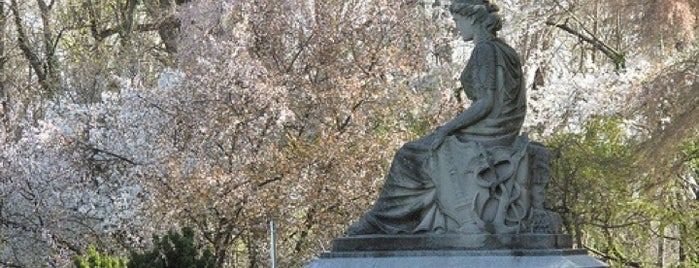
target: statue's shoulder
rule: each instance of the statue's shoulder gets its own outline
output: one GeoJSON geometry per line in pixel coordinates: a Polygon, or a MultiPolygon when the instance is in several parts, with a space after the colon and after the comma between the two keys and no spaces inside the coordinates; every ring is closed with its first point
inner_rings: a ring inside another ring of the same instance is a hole
{"type": "Polygon", "coordinates": [[[515,49],[499,38],[493,38],[495,39],[477,42],[472,53],[471,60],[474,64],[481,65],[490,65],[492,64],[508,68],[512,68],[513,71],[521,66],[521,59],[515,49]]]}
{"type": "Polygon", "coordinates": [[[485,40],[487,41],[483,41],[475,43],[475,46],[473,50],[472,55],[477,55],[494,56],[498,49],[497,46],[499,45],[493,40],[485,40]]]}
{"type": "Polygon", "coordinates": [[[494,63],[498,52],[496,47],[497,45],[493,41],[487,40],[489,41],[483,41],[476,43],[474,48],[472,52],[470,61],[474,64],[481,66],[485,65],[489,63],[494,63]]]}
{"type": "Polygon", "coordinates": [[[518,52],[511,46],[501,39],[497,39],[497,41],[493,41],[498,48],[500,56],[501,55],[505,58],[506,58],[514,64],[518,66],[521,65],[520,62],[521,60],[518,52]]]}

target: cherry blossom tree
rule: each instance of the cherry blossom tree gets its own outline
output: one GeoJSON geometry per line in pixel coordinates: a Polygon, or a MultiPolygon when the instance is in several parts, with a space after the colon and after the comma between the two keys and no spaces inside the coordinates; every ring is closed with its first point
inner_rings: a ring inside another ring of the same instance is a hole
{"type": "MultiPolygon", "coordinates": [[[[402,143],[426,134],[470,104],[459,92],[458,74],[468,59],[471,46],[457,39],[445,1],[208,1],[0,1],[2,48],[0,100],[0,265],[10,267],[65,266],[91,246],[119,257],[149,247],[151,235],[191,226],[203,243],[211,246],[218,267],[265,267],[269,260],[268,222],[274,219],[278,228],[279,265],[298,268],[319,253],[374,201],[393,153],[402,143]]],[[[689,239],[696,224],[681,220],[682,210],[696,207],[690,190],[696,177],[691,139],[696,135],[696,4],[691,1],[660,1],[650,6],[623,1],[569,0],[505,0],[497,2],[507,22],[501,35],[521,53],[531,105],[525,128],[537,140],[584,137],[601,118],[616,118],[614,147],[641,159],[628,165],[638,172],[599,172],[599,180],[612,173],[618,186],[604,196],[646,204],[639,207],[652,225],[633,224],[598,236],[580,236],[581,247],[608,236],[627,253],[626,263],[645,263],[659,259],[671,264],[696,257],[696,243],[689,239]],[[650,18],[665,30],[662,37],[642,23],[650,18]],[[631,245],[658,251],[662,243],[665,255],[631,250],[631,245]],[[668,252],[681,248],[684,253],[673,257],[668,252]],[[672,195],[677,199],[657,198],[672,195]]],[[[630,206],[606,206],[589,213],[625,218],[633,212],[630,206]]],[[[588,204],[595,195],[580,195],[586,181],[577,181],[575,192],[563,192],[591,198],[578,200],[588,204]]],[[[588,234],[601,234],[611,228],[582,223],[588,234]]],[[[578,144],[596,148],[580,139],[561,144],[561,148],[578,144]]],[[[574,163],[585,168],[605,163],[585,161],[574,163]]],[[[594,247],[601,256],[615,256],[613,251],[594,247]]],[[[603,154],[610,162],[622,160],[613,154],[603,154]]],[[[597,136],[591,141],[610,144],[597,136]]]]}

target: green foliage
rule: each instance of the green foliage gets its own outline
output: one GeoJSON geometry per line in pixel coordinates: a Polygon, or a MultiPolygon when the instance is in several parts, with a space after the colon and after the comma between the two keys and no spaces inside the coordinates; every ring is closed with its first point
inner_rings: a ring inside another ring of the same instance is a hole
{"type": "Polygon", "coordinates": [[[88,249],[87,256],[78,256],[74,259],[74,263],[76,268],[126,268],[126,261],[123,259],[111,256],[107,254],[100,254],[92,245],[88,249]]]}
{"type": "Polygon", "coordinates": [[[643,249],[634,248],[630,244],[648,240],[640,229],[649,228],[649,219],[657,209],[638,195],[643,183],[633,178],[634,162],[634,146],[625,138],[620,119],[599,117],[590,121],[582,133],[570,133],[557,135],[550,141],[549,146],[554,149],[554,159],[552,163],[552,176],[549,189],[549,198],[556,201],[552,206],[563,215],[565,228],[574,236],[575,241],[579,247],[587,247],[609,261],[623,265],[631,265],[631,262],[637,262],[637,258],[644,255],[643,249]],[[616,236],[620,230],[633,233],[633,241],[626,241],[616,236]]]}
{"type": "Polygon", "coordinates": [[[699,139],[687,143],[681,148],[682,154],[683,159],[687,166],[694,175],[699,174],[699,139]]]}
{"type": "Polygon", "coordinates": [[[566,231],[573,235],[577,247],[586,248],[615,267],[643,267],[661,265],[680,265],[677,267],[696,267],[697,243],[695,238],[699,236],[696,219],[699,215],[699,204],[694,200],[688,200],[693,196],[688,190],[687,176],[695,178],[699,159],[699,143],[690,143],[681,149],[683,161],[691,171],[689,175],[672,178],[654,173],[653,168],[640,164],[638,151],[639,145],[626,138],[621,119],[600,117],[590,121],[580,133],[559,134],[549,141],[549,147],[553,149],[552,176],[550,180],[548,198],[553,201],[550,206],[563,215],[566,231]],[[678,247],[681,252],[674,252],[678,247]]]}
{"type": "Polygon", "coordinates": [[[195,242],[194,232],[192,228],[186,227],[180,232],[170,230],[167,235],[161,238],[155,234],[152,249],[140,254],[132,252],[128,263],[128,267],[133,268],[205,268],[214,267],[215,261],[212,253],[208,246],[200,255],[199,250],[202,246],[195,242]]]}
{"type": "Polygon", "coordinates": [[[625,71],[626,67],[627,59],[628,56],[626,51],[620,51],[619,53],[615,54],[615,58],[613,59],[615,66],[615,71],[617,72],[621,72],[625,71]]]}
{"type": "Polygon", "coordinates": [[[699,237],[699,138],[692,141],[688,142],[681,146],[681,160],[687,169],[679,178],[676,182],[674,189],[676,198],[673,199],[672,207],[677,208],[677,212],[672,219],[678,230],[678,238],[681,250],[679,258],[681,263],[678,267],[695,267],[699,266],[699,241],[695,238],[699,237]]]}

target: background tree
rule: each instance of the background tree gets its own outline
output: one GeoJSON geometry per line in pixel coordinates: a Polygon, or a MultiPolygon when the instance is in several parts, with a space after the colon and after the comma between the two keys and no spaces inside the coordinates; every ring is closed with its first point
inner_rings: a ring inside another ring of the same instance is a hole
{"type": "Polygon", "coordinates": [[[128,267],[141,268],[204,268],[214,267],[214,260],[210,250],[207,248],[202,251],[199,249],[203,246],[196,242],[194,232],[191,228],[185,227],[180,232],[172,230],[168,232],[165,236],[161,238],[155,234],[153,241],[153,248],[145,252],[141,253],[132,252],[128,263],[128,267]]]}
{"type": "MultiPolygon", "coordinates": [[[[445,1],[253,1],[7,0],[0,2],[0,55],[1,100],[0,156],[0,265],[11,267],[68,266],[91,245],[120,256],[152,247],[152,236],[180,226],[190,226],[202,244],[210,245],[215,267],[264,267],[269,261],[268,221],[274,217],[278,227],[278,264],[295,268],[310,260],[368,208],[378,192],[391,156],[400,144],[424,134],[469,104],[458,92],[458,75],[468,57],[469,45],[457,40],[445,1]]],[[[619,265],[693,265],[696,261],[696,223],[685,217],[696,211],[695,137],[697,132],[697,4],[687,0],[640,3],[625,1],[567,0],[552,1],[498,0],[508,23],[501,35],[522,54],[531,108],[525,127],[536,140],[547,140],[559,152],[551,206],[566,215],[568,231],[576,235],[576,243],[619,265]],[[623,55],[624,68],[604,50],[623,55]]]]}

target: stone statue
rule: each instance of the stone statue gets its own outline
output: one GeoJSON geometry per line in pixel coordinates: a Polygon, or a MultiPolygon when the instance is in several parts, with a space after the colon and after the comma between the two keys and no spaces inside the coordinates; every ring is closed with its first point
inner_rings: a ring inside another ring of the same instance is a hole
{"type": "Polygon", "coordinates": [[[549,154],[541,144],[530,142],[525,134],[519,135],[526,113],[526,95],[519,57],[514,49],[495,36],[502,26],[498,11],[498,7],[486,0],[454,0],[450,8],[459,32],[465,41],[473,41],[475,45],[472,55],[460,78],[465,93],[472,102],[471,106],[453,119],[426,136],[406,144],[396,153],[380,195],[372,210],[347,230],[347,236],[384,234],[389,235],[443,233],[474,234],[513,234],[525,232],[548,233],[557,233],[561,226],[557,214],[545,210],[543,206],[544,190],[549,174],[549,154]]]}
{"type": "Polygon", "coordinates": [[[305,268],[422,267],[564,267],[577,268],[608,267],[605,263],[588,256],[585,250],[573,249],[571,235],[561,234],[561,220],[559,215],[544,208],[545,189],[550,173],[550,155],[542,144],[529,141],[526,134],[520,134],[526,111],[526,95],[519,57],[515,51],[495,36],[501,25],[497,7],[486,0],[453,0],[450,8],[462,38],[475,43],[475,48],[460,78],[465,93],[472,101],[471,106],[453,119],[426,136],[406,144],[396,153],[375,206],[348,229],[346,235],[333,240],[332,251],[323,253],[305,268]]]}

